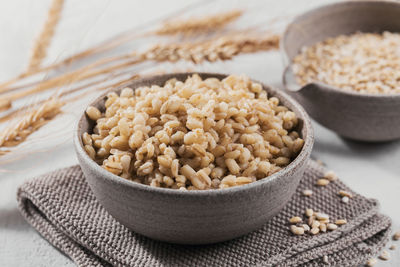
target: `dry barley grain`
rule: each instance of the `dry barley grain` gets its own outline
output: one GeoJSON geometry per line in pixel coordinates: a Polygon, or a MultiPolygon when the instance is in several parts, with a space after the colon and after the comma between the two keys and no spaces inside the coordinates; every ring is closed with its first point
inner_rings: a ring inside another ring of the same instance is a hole
{"type": "Polygon", "coordinates": [[[119,95],[115,93],[109,93],[105,102],[106,109],[103,114],[98,108],[90,107],[86,110],[88,117],[96,122],[93,134],[84,133],[82,137],[84,144],[93,147],[95,154],[88,148],[90,155],[100,162],[105,169],[126,179],[131,179],[155,187],[195,190],[213,189],[244,185],[267,177],[285,167],[301,151],[294,143],[301,147],[304,143],[295,129],[298,121],[295,115],[286,107],[279,104],[279,100],[275,97],[268,98],[266,92],[258,90],[263,87],[244,76],[229,76],[221,81],[214,78],[203,80],[197,75],[193,75],[183,82],[172,79],[166,82],[164,86],[141,87],[134,90],[125,87],[119,95]]]}
{"type": "Polygon", "coordinates": [[[383,250],[379,256],[379,259],[386,261],[390,259],[390,255],[388,251],[384,250],[384,252],[383,250]]]}
{"type": "Polygon", "coordinates": [[[396,240],[394,241],[400,240],[400,231],[397,231],[393,236],[393,240],[396,240]]]}
{"type": "Polygon", "coordinates": [[[296,224],[302,222],[302,219],[300,217],[296,216],[295,216],[289,219],[290,224],[291,223],[296,224]]]}
{"type": "Polygon", "coordinates": [[[324,178],[321,178],[317,180],[316,184],[319,186],[325,186],[329,184],[330,182],[329,180],[324,178]]]}
{"type": "Polygon", "coordinates": [[[315,212],[311,209],[306,209],[305,213],[307,217],[311,217],[314,213],[315,212]]]}
{"type": "Polygon", "coordinates": [[[345,196],[340,200],[344,203],[348,203],[350,199],[348,198],[350,197],[345,196]]]}
{"type": "Polygon", "coordinates": [[[325,264],[329,264],[329,259],[327,255],[324,255],[323,257],[323,261],[325,264]]]}
{"type": "Polygon", "coordinates": [[[312,235],[317,235],[320,231],[321,230],[317,227],[313,228],[310,230],[310,232],[312,235]]]}
{"type": "Polygon", "coordinates": [[[328,179],[330,181],[336,181],[338,178],[335,172],[331,170],[327,171],[324,175],[324,178],[328,179]]]}
{"type": "Polygon", "coordinates": [[[313,193],[313,191],[308,189],[304,190],[302,192],[303,195],[308,197],[312,195],[313,193]]]}
{"type": "Polygon", "coordinates": [[[330,230],[336,230],[338,227],[336,224],[330,223],[328,224],[327,225],[327,229],[330,230]]]}
{"type": "Polygon", "coordinates": [[[296,225],[291,225],[290,228],[291,232],[296,235],[303,235],[305,230],[303,229],[305,228],[294,226],[296,225]]]}
{"type": "Polygon", "coordinates": [[[301,227],[303,227],[306,232],[310,231],[310,229],[311,229],[309,225],[306,224],[302,224],[301,227]]]}
{"type": "Polygon", "coordinates": [[[335,221],[335,224],[338,225],[342,225],[347,224],[347,220],[343,219],[339,219],[335,221]]]}
{"type": "Polygon", "coordinates": [[[338,193],[340,196],[345,197],[351,198],[353,197],[352,193],[348,192],[349,191],[340,190],[338,193]]]}
{"type": "Polygon", "coordinates": [[[359,32],[351,35],[342,35],[319,42],[309,47],[304,47],[296,57],[293,62],[293,70],[297,78],[297,82],[303,85],[312,82],[318,81],[345,90],[363,93],[382,94],[391,94],[400,92],[399,86],[398,71],[400,68],[400,52],[398,48],[400,44],[400,34],[387,32],[379,33],[363,33],[359,32]]]}
{"type": "Polygon", "coordinates": [[[86,114],[88,115],[90,119],[95,121],[99,119],[101,117],[101,113],[96,107],[90,106],[86,109],[86,114]]]}
{"type": "Polygon", "coordinates": [[[372,258],[368,260],[366,264],[366,265],[370,267],[375,266],[377,262],[378,262],[376,258],[372,258]]]}

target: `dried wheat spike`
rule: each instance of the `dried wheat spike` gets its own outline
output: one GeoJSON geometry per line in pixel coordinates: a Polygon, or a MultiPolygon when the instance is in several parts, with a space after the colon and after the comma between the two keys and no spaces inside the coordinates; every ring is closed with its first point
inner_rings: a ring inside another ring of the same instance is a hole
{"type": "Polygon", "coordinates": [[[38,68],[43,60],[46,56],[48,47],[54,34],[57,25],[61,16],[62,9],[64,0],[52,0],[51,6],[49,10],[47,19],[42,30],[42,31],[37,39],[36,43],[34,45],[31,58],[29,63],[28,70],[32,70],[38,68]]]}
{"type": "Polygon", "coordinates": [[[4,99],[0,99],[0,111],[3,111],[8,109],[11,108],[12,105],[10,100],[4,99]]]}
{"type": "Polygon", "coordinates": [[[213,62],[219,60],[228,60],[241,53],[250,53],[275,49],[279,48],[279,36],[265,33],[259,33],[259,35],[251,34],[237,33],[216,38],[206,41],[199,42],[158,45],[150,49],[143,53],[131,53],[113,58],[103,59],[82,68],[33,84],[33,86],[24,88],[26,90],[6,94],[4,98],[12,101],[53,88],[58,87],[95,77],[132,66],[143,62],[147,60],[164,61],[169,61],[174,62],[181,59],[185,60],[189,60],[197,64],[206,61],[213,62]],[[94,68],[105,64],[109,64],[114,63],[116,64],[106,66],[102,68],[94,68]]]}
{"type": "Polygon", "coordinates": [[[10,126],[4,129],[0,136],[0,147],[8,147],[15,146],[22,142],[32,133],[38,129],[46,123],[55,116],[61,112],[60,108],[64,104],[56,97],[51,98],[35,109],[30,112],[15,124],[10,126]]]}
{"type": "Polygon", "coordinates": [[[190,18],[186,20],[178,20],[168,21],[163,24],[155,33],[161,35],[182,34],[192,34],[202,32],[207,32],[218,29],[223,27],[229,23],[235,20],[243,14],[243,11],[239,10],[230,10],[232,11],[202,17],[194,18],[190,18]]]}
{"type": "Polygon", "coordinates": [[[173,44],[161,45],[157,45],[142,55],[146,60],[165,61],[169,61],[174,62],[181,59],[191,61],[197,64],[206,61],[213,62],[219,60],[228,60],[241,53],[250,53],[275,49],[279,47],[279,35],[265,35],[265,37],[243,34],[235,34],[237,35],[225,36],[204,42],[194,43],[173,44]]]}

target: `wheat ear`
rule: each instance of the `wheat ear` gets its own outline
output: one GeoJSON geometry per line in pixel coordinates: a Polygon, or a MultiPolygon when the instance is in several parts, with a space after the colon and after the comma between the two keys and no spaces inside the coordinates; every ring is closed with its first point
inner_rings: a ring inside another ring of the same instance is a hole
{"type": "Polygon", "coordinates": [[[60,19],[63,6],[64,0],[52,0],[51,6],[49,10],[47,19],[42,30],[42,31],[37,39],[36,43],[34,45],[32,55],[28,67],[28,71],[39,67],[42,61],[47,55],[47,50],[49,46],[55,31],[55,29],[60,19]]]}
{"type": "Polygon", "coordinates": [[[259,33],[259,35],[239,33],[215,38],[211,40],[201,42],[193,43],[158,45],[155,46],[142,55],[148,60],[163,61],[169,61],[174,62],[178,60],[184,60],[191,61],[196,64],[202,63],[204,61],[213,62],[219,60],[227,60],[231,59],[235,56],[244,53],[252,53],[260,51],[266,51],[276,49],[279,47],[280,36],[273,34],[259,33]]]}
{"type": "MultiPolygon", "coordinates": [[[[216,14],[212,16],[206,16],[213,21],[207,22],[205,17],[194,18],[197,22],[198,24],[191,22],[193,18],[173,22],[167,22],[156,31],[138,34],[138,30],[146,25],[131,30],[127,32],[113,37],[103,42],[88,49],[71,56],[59,62],[54,63],[44,67],[30,68],[25,72],[11,79],[0,84],[0,92],[4,92],[9,91],[8,86],[33,75],[43,72],[53,70],[90,56],[96,54],[110,50],[136,38],[144,37],[153,34],[165,34],[169,31],[171,35],[179,33],[184,34],[190,32],[212,30],[212,25],[219,28],[231,22],[237,18],[242,14],[241,10],[228,11],[230,12],[216,14]]],[[[200,3],[195,3],[166,17],[167,19],[176,16],[186,10],[194,7],[200,3]]]]}
{"type": "Polygon", "coordinates": [[[38,107],[34,109],[26,115],[20,120],[15,124],[5,128],[0,136],[0,147],[6,147],[15,146],[20,143],[24,141],[28,136],[46,123],[50,120],[55,116],[60,113],[63,102],[57,97],[53,97],[46,101],[38,107]]]}
{"type": "MultiPolygon", "coordinates": [[[[224,36],[201,42],[158,45],[140,54],[132,53],[116,57],[116,64],[96,69],[91,68],[88,66],[82,68],[35,84],[34,88],[24,88],[27,90],[4,95],[4,99],[13,101],[20,98],[33,94],[80,81],[104,74],[147,61],[167,61],[174,62],[178,60],[189,60],[197,64],[206,61],[213,62],[219,60],[228,60],[241,53],[251,53],[259,51],[264,51],[279,48],[279,35],[268,35],[265,33],[259,33],[259,35],[253,35],[238,33],[224,36]],[[128,60],[122,62],[121,59],[128,60]]],[[[95,61],[91,66],[100,66],[104,64],[105,59],[101,59],[98,65],[95,61]]],[[[106,60],[107,64],[112,63],[112,60],[106,60]]]]}

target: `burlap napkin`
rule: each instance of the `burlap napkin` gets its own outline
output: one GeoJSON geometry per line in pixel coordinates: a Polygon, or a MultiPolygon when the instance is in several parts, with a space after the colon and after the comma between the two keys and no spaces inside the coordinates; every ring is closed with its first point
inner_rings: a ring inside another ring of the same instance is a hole
{"type": "Polygon", "coordinates": [[[120,266],[320,266],[324,264],[332,266],[354,266],[364,263],[372,254],[376,254],[384,245],[388,239],[390,219],[378,213],[378,206],[377,202],[357,194],[346,205],[337,194],[339,190],[352,191],[338,180],[324,187],[316,187],[315,182],[326,170],[311,160],[305,174],[294,196],[284,209],[261,229],[239,239],[212,245],[200,246],[186,246],[169,244],[155,241],[132,232],[112,218],[96,200],[85,180],[79,166],[75,166],[53,172],[25,183],[18,190],[19,207],[26,220],[47,240],[67,255],[79,266],[98,266],[110,264],[120,266]],[[349,223],[333,231],[316,235],[295,236],[289,230],[288,218],[303,214],[306,207],[329,214],[332,219],[346,218],[349,223]],[[303,189],[311,189],[315,192],[310,198],[302,195],[303,189]]]}

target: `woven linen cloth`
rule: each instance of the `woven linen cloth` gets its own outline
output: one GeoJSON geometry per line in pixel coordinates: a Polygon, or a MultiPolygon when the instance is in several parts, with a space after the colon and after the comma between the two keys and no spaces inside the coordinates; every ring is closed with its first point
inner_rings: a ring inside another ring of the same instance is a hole
{"type": "Polygon", "coordinates": [[[20,211],[28,222],[48,241],[71,258],[79,266],[254,266],[356,266],[365,262],[369,257],[378,253],[388,240],[391,222],[389,218],[378,213],[378,203],[355,193],[338,180],[326,186],[316,186],[316,180],[323,175],[326,170],[314,161],[310,161],[298,188],[290,201],[279,214],[269,221],[259,230],[237,239],[212,245],[192,246],[176,245],[155,241],[130,231],[109,215],[97,201],[86,182],[79,165],[59,170],[26,182],[19,189],[17,195],[20,211]],[[289,231],[288,219],[297,215],[302,216],[307,208],[326,213],[334,220],[345,218],[349,222],[336,230],[314,235],[306,234],[298,237],[289,231]],[[354,194],[349,203],[342,203],[338,190],[346,190],[354,194]],[[313,189],[313,196],[307,197],[302,194],[303,189],[313,189]]]}

